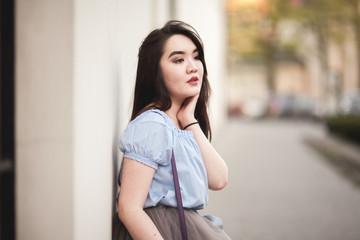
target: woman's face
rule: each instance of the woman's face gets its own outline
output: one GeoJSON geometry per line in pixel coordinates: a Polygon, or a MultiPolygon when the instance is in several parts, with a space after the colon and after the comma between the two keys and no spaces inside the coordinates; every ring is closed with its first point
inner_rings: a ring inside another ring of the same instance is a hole
{"type": "Polygon", "coordinates": [[[170,98],[174,101],[178,101],[182,103],[185,99],[199,94],[201,89],[203,74],[203,66],[200,60],[198,51],[191,39],[183,35],[178,34],[170,37],[165,43],[164,48],[164,52],[160,60],[160,65],[162,72],[165,85],[170,94],[170,98]]]}

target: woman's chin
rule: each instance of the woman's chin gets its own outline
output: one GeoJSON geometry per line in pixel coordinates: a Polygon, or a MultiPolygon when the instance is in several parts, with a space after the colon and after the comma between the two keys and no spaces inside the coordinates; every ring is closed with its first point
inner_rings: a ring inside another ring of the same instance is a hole
{"type": "Polygon", "coordinates": [[[190,94],[189,94],[184,97],[185,99],[188,98],[194,97],[198,95],[199,93],[200,92],[195,92],[190,94]]]}
{"type": "Polygon", "coordinates": [[[199,96],[200,91],[198,90],[194,91],[188,91],[187,93],[179,94],[176,96],[172,95],[171,97],[173,100],[178,99],[175,101],[184,101],[186,99],[197,96],[198,94],[199,96]]]}
{"type": "Polygon", "coordinates": [[[194,91],[189,91],[189,95],[188,93],[189,96],[187,97],[191,97],[196,96],[200,94],[200,89],[191,89],[194,91]]]}

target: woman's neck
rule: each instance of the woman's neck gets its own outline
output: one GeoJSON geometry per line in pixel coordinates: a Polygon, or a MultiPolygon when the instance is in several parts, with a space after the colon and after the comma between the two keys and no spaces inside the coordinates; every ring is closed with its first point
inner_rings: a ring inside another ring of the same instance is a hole
{"type": "Polygon", "coordinates": [[[168,110],[164,111],[173,123],[180,129],[181,129],[180,123],[179,122],[177,118],[177,114],[181,107],[182,103],[181,104],[178,102],[172,101],[172,105],[171,106],[168,110]]]}

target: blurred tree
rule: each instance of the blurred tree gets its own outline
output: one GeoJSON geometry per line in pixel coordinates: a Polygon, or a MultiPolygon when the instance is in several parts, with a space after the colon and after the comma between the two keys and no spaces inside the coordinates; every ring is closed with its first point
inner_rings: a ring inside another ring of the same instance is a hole
{"type": "Polygon", "coordinates": [[[261,15],[262,17],[260,21],[259,31],[257,37],[255,41],[261,52],[263,52],[264,62],[266,70],[266,78],[267,88],[270,95],[274,93],[276,89],[275,82],[276,55],[279,47],[279,43],[278,39],[277,28],[278,24],[281,19],[281,13],[278,8],[279,6],[277,0],[269,0],[266,6],[261,9],[263,14],[261,15]]]}
{"type": "Polygon", "coordinates": [[[344,41],[343,37],[345,34],[345,28],[341,27],[347,15],[343,0],[298,0],[297,4],[293,4],[288,16],[294,19],[303,25],[305,28],[310,30],[314,35],[316,39],[319,59],[321,67],[322,76],[322,98],[326,99],[330,91],[329,86],[330,71],[329,62],[329,41],[334,40],[341,45],[344,41]]]}
{"type": "MultiPolygon", "coordinates": [[[[322,99],[325,100],[334,99],[339,100],[339,95],[343,90],[343,81],[345,58],[344,44],[346,39],[349,38],[349,26],[354,31],[357,59],[357,88],[360,88],[360,0],[297,0],[298,4],[292,8],[289,12],[292,18],[295,19],[312,32],[316,39],[317,43],[319,62],[320,60],[322,75],[322,99]],[[330,42],[338,44],[341,54],[342,68],[335,71],[329,68],[329,55],[328,51],[330,42]],[[335,78],[338,82],[331,83],[330,81],[335,78]]],[[[336,109],[331,109],[326,109],[331,113],[336,113],[336,109]]]]}
{"type": "Polygon", "coordinates": [[[239,60],[244,60],[250,62],[260,62],[264,64],[266,71],[266,79],[267,89],[270,94],[274,94],[276,90],[275,81],[275,74],[277,58],[280,54],[285,55],[291,55],[296,58],[298,57],[296,52],[297,46],[296,42],[287,42],[282,41],[279,35],[279,30],[278,25],[288,17],[288,0],[259,0],[233,4],[228,10],[228,22],[229,42],[231,65],[237,64],[239,60]]]}
{"type": "Polygon", "coordinates": [[[358,76],[357,87],[360,88],[360,0],[346,0],[345,2],[347,3],[350,11],[349,12],[349,19],[352,26],[353,30],[355,34],[355,40],[357,48],[358,68],[357,66],[358,74],[358,76]]]}
{"type": "MultiPolygon", "coordinates": [[[[277,58],[280,54],[290,55],[301,60],[301,55],[298,50],[303,43],[302,36],[305,34],[300,34],[290,41],[281,39],[281,24],[286,21],[292,21],[297,23],[301,26],[299,31],[310,31],[316,40],[317,54],[320,63],[322,75],[321,86],[321,96],[324,101],[331,92],[329,81],[332,73],[329,64],[329,42],[336,42],[342,50],[346,38],[348,37],[348,30],[347,26],[351,26],[354,32],[358,58],[358,87],[360,87],[360,0],[263,0],[243,1],[229,0],[228,13],[228,31],[230,66],[236,64],[239,60],[254,61],[260,62],[264,64],[266,68],[267,89],[271,94],[276,90],[275,81],[275,73],[277,58]]],[[[306,52],[306,54],[315,54],[310,52],[306,52]]],[[[342,74],[340,73],[340,81],[342,74]]]]}

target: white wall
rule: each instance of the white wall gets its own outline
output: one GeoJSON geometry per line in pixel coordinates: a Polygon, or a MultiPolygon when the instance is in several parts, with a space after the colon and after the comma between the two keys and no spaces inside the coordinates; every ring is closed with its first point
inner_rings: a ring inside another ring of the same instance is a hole
{"type": "MultiPolygon", "coordinates": [[[[153,28],[163,26],[170,17],[169,0],[135,0],[131,1],[119,0],[17,0],[16,5],[16,219],[17,239],[35,240],[48,239],[111,239],[111,213],[114,196],[112,187],[114,178],[113,160],[119,152],[117,148],[117,139],[129,121],[135,77],[138,49],[142,41],[153,28]]],[[[225,75],[223,19],[221,1],[203,0],[201,5],[213,17],[206,19],[191,16],[198,11],[185,11],[188,1],[178,1],[177,11],[178,19],[187,21],[197,29],[204,40],[210,80],[214,91],[213,113],[218,115],[223,109],[221,105],[223,84],[221,80],[225,75]]]]}
{"type": "Polygon", "coordinates": [[[100,1],[76,0],[74,4],[74,44],[73,57],[74,61],[73,90],[73,130],[74,136],[73,159],[74,179],[73,183],[74,229],[74,239],[111,239],[112,184],[112,151],[114,130],[116,126],[116,89],[118,78],[117,71],[118,65],[117,61],[118,47],[116,30],[117,14],[117,1],[112,0],[100,1]]]}
{"type": "Polygon", "coordinates": [[[153,15],[157,16],[151,4],[152,1],[133,0],[131,1],[120,1],[118,11],[118,20],[116,30],[119,34],[119,39],[118,43],[120,48],[119,55],[120,91],[120,130],[125,128],[130,119],[132,107],[132,100],[135,83],[138,50],[142,42],[148,33],[154,28],[153,15]]]}
{"type": "Polygon", "coordinates": [[[73,182],[74,178],[73,157],[74,138],[73,125],[73,30],[72,1],[68,0],[61,1],[25,0],[18,0],[16,4],[16,89],[15,107],[16,111],[16,169],[16,234],[18,240],[61,239],[72,239],[74,227],[73,182]]]}
{"type": "Polygon", "coordinates": [[[17,239],[110,239],[111,232],[112,186],[112,154],[117,105],[116,92],[118,83],[117,43],[114,28],[117,24],[117,1],[81,1],[47,1],[43,0],[31,1],[17,1],[16,10],[16,174],[16,219],[17,239]]]}

